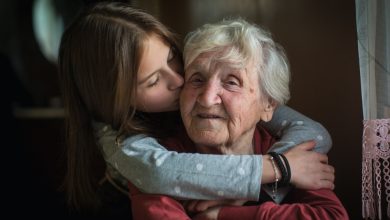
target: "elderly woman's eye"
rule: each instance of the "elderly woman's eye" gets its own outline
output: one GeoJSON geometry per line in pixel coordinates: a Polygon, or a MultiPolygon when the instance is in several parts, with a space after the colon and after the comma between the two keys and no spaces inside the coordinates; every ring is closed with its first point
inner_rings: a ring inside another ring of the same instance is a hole
{"type": "Polygon", "coordinates": [[[201,83],[204,81],[200,78],[195,78],[191,80],[193,83],[201,83]]]}
{"type": "Polygon", "coordinates": [[[204,81],[202,77],[198,76],[200,75],[196,73],[191,77],[190,76],[189,82],[193,85],[197,86],[201,85],[204,81]]]}
{"type": "Polygon", "coordinates": [[[240,81],[235,77],[230,77],[226,80],[226,84],[230,86],[238,86],[240,85],[240,81]]]}
{"type": "Polygon", "coordinates": [[[232,81],[228,81],[227,84],[232,85],[239,85],[236,81],[230,80],[232,81]]]}

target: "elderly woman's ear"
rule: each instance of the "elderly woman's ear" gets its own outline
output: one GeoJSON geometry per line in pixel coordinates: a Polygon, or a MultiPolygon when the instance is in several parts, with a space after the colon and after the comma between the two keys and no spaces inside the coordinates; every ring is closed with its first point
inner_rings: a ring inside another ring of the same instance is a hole
{"type": "Polygon", "coordinates": [[[271,120],[274,112],[277,106],[277,105],[276,101],[270,99],[269,98],[267,102],[264,102],[264,107],[262,113],[260,115],[260,121],[262,121],[267,122],[271,120]]]}

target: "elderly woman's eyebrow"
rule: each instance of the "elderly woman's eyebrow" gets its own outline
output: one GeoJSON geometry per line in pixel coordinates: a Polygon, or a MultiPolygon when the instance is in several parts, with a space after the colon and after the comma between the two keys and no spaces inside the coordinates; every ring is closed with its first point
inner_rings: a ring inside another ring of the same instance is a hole
{"type": "Polygon", "coordinates": [[[201,63],[203,64],[198,63],[194,63],[190,65],[189,65],[185,71],[190,71],[188,70],[195,71],[201,71],[206,69],[206,68],[205,64],[201,63]]]}

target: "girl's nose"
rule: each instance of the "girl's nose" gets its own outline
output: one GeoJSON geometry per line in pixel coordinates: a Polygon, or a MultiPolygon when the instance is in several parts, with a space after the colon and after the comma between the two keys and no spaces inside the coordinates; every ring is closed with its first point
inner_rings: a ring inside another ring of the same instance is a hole
{"type": "Polygon", "coordinates": [[[169,74],[171,75],[170,80],[168,87],[171,90],[175,90],[183,86],[184,80],[182,76],[179,73],[173,72],[169,74]]]}

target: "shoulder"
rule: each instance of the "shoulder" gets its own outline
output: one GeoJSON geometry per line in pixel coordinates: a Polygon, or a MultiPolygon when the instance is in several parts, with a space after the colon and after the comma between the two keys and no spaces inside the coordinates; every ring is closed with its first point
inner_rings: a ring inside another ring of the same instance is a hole
{"type": "Polygon", "coordinates": [[[263,127],[259,124],[256,127],[254,135],[254,141],[256,149],[256,152],[260,154],[266,154],[269,148],[274,144],[276,139],[263,127]]]}

